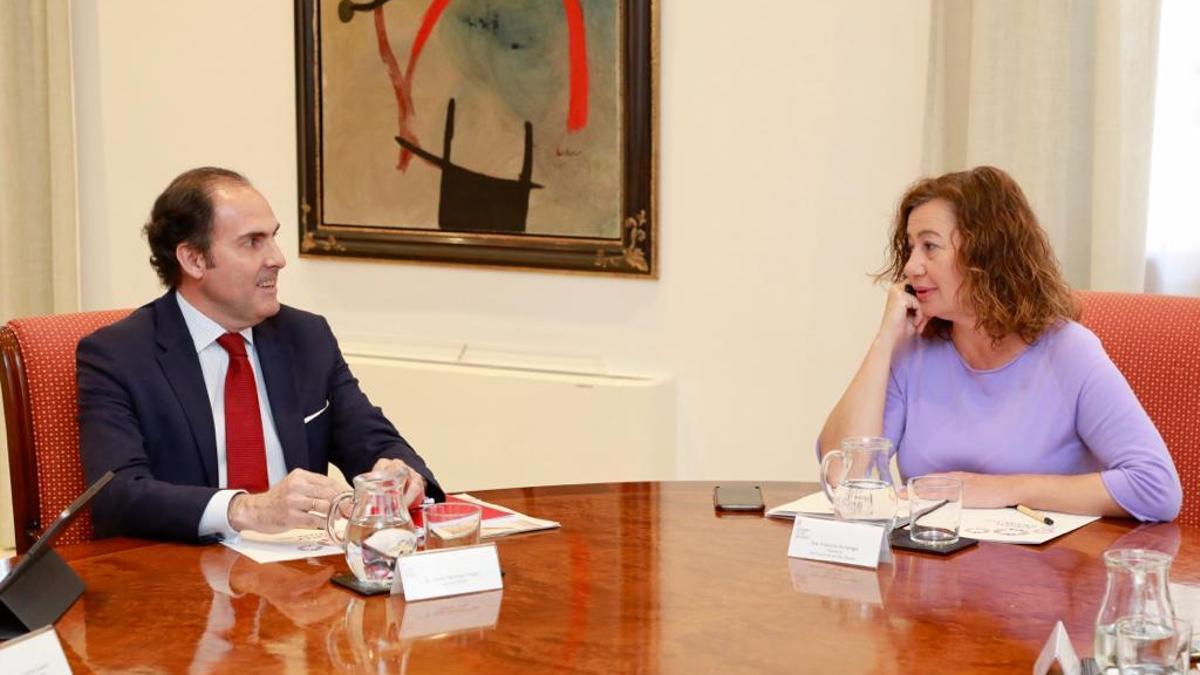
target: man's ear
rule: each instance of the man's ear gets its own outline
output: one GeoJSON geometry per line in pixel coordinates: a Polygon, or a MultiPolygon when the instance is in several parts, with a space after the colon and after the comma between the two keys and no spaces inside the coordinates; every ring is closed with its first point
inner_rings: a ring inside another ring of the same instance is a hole
{"type": "Polygon", "coordinates": [[[209,266],[206,257],[203,252],[186,242],[182,242],[177,245],[175,252],[176,258],[180,265],[183,274],[193,279],[198,280],[203,278],[209,266]]]}

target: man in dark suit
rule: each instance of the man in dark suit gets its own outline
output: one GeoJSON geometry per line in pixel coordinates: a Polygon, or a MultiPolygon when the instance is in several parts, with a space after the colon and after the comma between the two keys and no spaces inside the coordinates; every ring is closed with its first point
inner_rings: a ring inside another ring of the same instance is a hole
{"type": "Polygon", "coordinates": [[[341,486],[325,474],[331,461],[350,477],[372,470],[406,469],[405,499],[408,504],[445,496],[425,463],[362,392],[342,356],[332,332],[322,317],[279,304],[276,293],[277,276],[286,262],[274,239],[280,225],[266,200],[241,174],[208,167],[182,173],[157,199],[144,230],[151,248],[151,263],[169,292],[122,320],[81,340],[77,353],[80,435],[85,475],[90,482],[111,469],[117,477],[94,501],[93,518],[98,534],[194,540],[229,537],[246,528],[266,533],[319,525],[341,486]]]}

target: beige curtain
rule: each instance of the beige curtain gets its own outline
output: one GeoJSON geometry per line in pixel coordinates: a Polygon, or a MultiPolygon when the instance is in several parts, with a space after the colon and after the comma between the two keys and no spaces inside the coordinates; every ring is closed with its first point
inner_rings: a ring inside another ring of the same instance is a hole
{"type": "MultiPolygon", "coordinates": [[[[0,1],[0,322],[18,316],[77,310],[79,306],[75,148],[69,0],[0,1]]],[[[4,434],[0,434],[0,549],[13,546],[11,498],[4,434]]]]}
{"type": "Polygon", "coordinates": [[[1158,0],[1044,0],[1019,2],[1003,0],[933,0],[923,170],[932,175],[988,163],[1007,170],[1023,186],[1051,239],[1069,281],[1077,288],[1141,291],[1144,283],[1146,220],[1159,10],[1158,0]]]}

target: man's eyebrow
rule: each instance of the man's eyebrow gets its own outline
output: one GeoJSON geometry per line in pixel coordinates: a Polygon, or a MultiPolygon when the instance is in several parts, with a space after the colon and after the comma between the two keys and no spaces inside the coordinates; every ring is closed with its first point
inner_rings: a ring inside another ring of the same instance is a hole
{"type": "MultiPolygon", "coordinates": [[[[240,240],[251,239],[255,237],[268,236],[266,233],[261,230],[253,230],[242,234],[237,238],[240,240]]],[[[277,223],[273,230],[271,231],[270,236],[274,236],[280,231],[280,225],[277,223]]]]}

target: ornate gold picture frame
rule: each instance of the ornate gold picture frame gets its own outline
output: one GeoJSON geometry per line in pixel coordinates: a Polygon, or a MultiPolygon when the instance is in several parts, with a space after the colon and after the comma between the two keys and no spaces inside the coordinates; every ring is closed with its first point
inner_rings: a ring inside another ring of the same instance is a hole
{"type": "Polygon", "coordinates": [[[657,277],[656,160],[657,6],[649,0],[296,0],[297,100],[301,255],[385,259],[657,277]]]}

